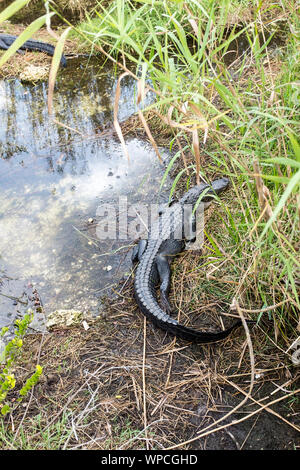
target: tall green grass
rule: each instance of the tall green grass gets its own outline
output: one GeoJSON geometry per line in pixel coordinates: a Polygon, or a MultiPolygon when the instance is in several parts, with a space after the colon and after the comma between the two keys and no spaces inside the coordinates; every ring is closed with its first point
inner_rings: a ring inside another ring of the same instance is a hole
{"type": "MultiPolygon", "coordinates": [[[[107,10],[99,3],[93,16],[80,26],[79,33],[96,48],[98,44],[116,58],[136,64],[136,76],[143,80],[147,72],[157,93],[157,100],[144,111],[157,112],[165,126],[171,116],[174,136],[170,146],[180,138],[197,160],[197,147],[201,154],[200,174],[208,180],[215,173],[230,176],[232,183],[231,195],[223,209],[222,221],[227,233],[216,233],[217,244],[210,243],[211,254],[222,263],[226,262],[237,286],[231,294],[249,309],[259,306],[264,310],[257,316],[260,322],[263,316],[272,319],[276,330],[288,345],[297,334],[296,327],[299,323],[299,286],[297,282],[299,270],[299,215],[300,151],[296,136],[299,128],[299,54],[298,45],[300,24],[295,1],[269,2],[250,1],[239,2],[224,0],[216,2],[210,0],[198,1],[133,1],[115,0],[107,10]],[[230,66],[226,60],[233,43],[243,35],[247,41],[247,51],[230,66]],[[280,47],[272,36],[280,24],[280,47]],[[199,144],[195,145],[195,131],[197,127],[199,144]],[[245,13],[251,9],[251,19],[245,13]],[[266,309],[279,304],[278,308],[266,309]]],[[[188,179],[187,169],[183,168],[175,179],[176,183],[183,178],[188,179]]]]}

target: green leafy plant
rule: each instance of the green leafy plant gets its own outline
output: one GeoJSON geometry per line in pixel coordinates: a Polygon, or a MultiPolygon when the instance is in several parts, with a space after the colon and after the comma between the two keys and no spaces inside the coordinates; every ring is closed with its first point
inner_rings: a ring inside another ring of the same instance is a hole
{"type": "MultiPolygon", "coordinates": [[[[16,364],[16,361],[21,352],[23,344],[23,338],[33,318],[33,312],[29,310],[22,320],[16,320],[15,325],[14,338],[9,341],[5,346],[0,358],[0,414],[3,416],[12,411],[12,407],[8,399],[9,392],[15,389],[16,385],[16,380],[13,371],[16,364]]],[[[16,404],[17,404],[23,400],[31,389],[36,385],[42,373],[42,368],[40,365],[36,365],[36,370],[19,391],[19,395],[16,404]]],[[[3,327],[0,333],[0,337],[4,337],[8,331],[8,327],[3,327]]]]}

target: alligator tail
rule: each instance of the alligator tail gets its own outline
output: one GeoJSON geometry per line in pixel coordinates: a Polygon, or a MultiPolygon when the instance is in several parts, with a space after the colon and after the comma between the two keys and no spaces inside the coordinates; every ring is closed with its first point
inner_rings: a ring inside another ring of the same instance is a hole
{"type": "MultiPolygon", "coordinates": [[[[242,325],[242,321],[238,320],[237,322],[230,327],[222,331],[216,332],[204,332],[189,328],[179,324],[177,325],[168,325],[168,331],[184,340],[191,341],[195,343],[202,344],[214,343],[223,340],[229,336],[231,332],[242,325]]],[[[249,323],[256,323],[254,322],[246,321],[249,323]]]]}
{"type": "MultiPolygon", "coordinates": [[[[158,303],[155,295],[154,288],[150,289],[144,288],[144,296],[141,295],[141,290],[138,285],[135,285],[135,298],[143,314],[155,325],[161,329],[179,338],[196,343],[201,344],[214,343],[223,340],[229,336],[231,332],[242,325],[242,321],[238,320],[230,327],[224,330],[217,332],[205,332],[183,326],[161,309],[158,303]]],[[[253,324],[257,322],[250,320],[246,320],[247,324],[253,324]]]]}
{"type": "MultiPolygon", "coordinates": [[[[33,40],[34,39],[26,41],[19,49],[18,52],[21,50],[32,50],[42,52],[44,52],[49,55],[53,56],[55,48],[52,44],[46,43],[41,41],[33,40]]],[[[12,43],[16,40],[17,36],[2,34],[0,34],[0,49],[7,50],[12,43]]],[[[65,55],[62,55],[60,63],[64,68],[67,63],[65,55]]]]}
{"type": "MultiPolygon", "coordinates": [[[[33,50],[46,53],[47,54],[51,56],[55,55],[54,54],[55,47],[53,45],[39,41],[33,40],[28,40],[22,45],[20,49],[23,50],[33,50]]],[[[61,66],[66,67],[67,63],[66,59],[64,55],[62,55],[61,60],[60,62],[61,66]]]]}

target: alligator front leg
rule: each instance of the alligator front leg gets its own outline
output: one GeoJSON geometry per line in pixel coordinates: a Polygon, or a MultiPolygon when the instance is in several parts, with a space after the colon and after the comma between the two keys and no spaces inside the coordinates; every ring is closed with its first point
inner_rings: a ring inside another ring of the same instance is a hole
{"type": "Polygon", "coordinates": [[[158,215],[161,216],[166,210],[167,209],[173,205],[176,201],[174,197],[172,197],[170,201],[165,203],[160,204],[158,208],[158,215]]]}
{"type": "Polygon", "coordinates": [[[185,224],[184,231],[184,235],[186,242],[191,243],[193,243],[196,239],[197,222],[196,219],[195,214],[191,214],[188,219],[187,223],[185,224]]]}

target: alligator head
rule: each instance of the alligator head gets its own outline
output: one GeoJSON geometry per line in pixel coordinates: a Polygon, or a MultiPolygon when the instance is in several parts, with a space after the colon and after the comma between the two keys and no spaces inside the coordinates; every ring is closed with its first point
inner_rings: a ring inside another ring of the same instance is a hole
{"type": "Polygon", "coordinates": [[[203,193],[203,196],[201,200],[205,203],[209,203],[214,199],[214,195],[218,194],[222,192],[227,188],[229,184],[229,180],[226,178],[215,179],[211,184],[200,183],[202,184],[195,186],[188,191],[183,196],[180,201],[183,204],[195,204],[198,200],[203,193]]]}

